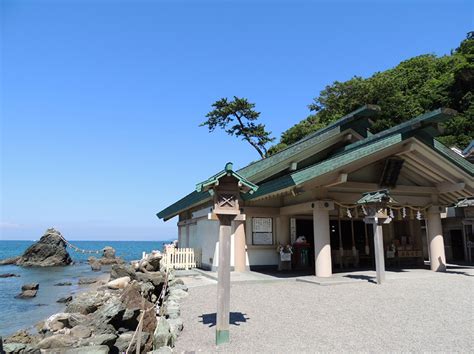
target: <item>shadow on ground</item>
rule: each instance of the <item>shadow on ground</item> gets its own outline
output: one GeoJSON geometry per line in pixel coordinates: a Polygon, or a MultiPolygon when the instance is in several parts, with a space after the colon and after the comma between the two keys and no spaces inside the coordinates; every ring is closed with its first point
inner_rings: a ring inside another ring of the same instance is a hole
{"type": "MultiPolygon", "coordinates": [[[[247,315],[240,312],[230,312],[230,323],[231,325],[240,326],[240,323],[245,323],[250,318],[247,315]]],[[[211,313],[207,314],[204,314],[198,317],[202,320],[198,321],[202,323],[205,325],[210,325],[207,327],[212,327],[216,325],[216,313],[211,313]]]]}

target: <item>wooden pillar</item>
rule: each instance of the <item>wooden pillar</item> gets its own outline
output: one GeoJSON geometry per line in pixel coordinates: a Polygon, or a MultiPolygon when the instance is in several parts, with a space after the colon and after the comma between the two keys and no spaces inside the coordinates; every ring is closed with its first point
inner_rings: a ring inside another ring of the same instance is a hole
{"type": "Polygon", "coordinates": [[[186,224],[186,239],[184,247],[187,248],[189,248],[190,240],[190,224],[186,224]]]}
{"type": "Polygon", "coordinates": [[[330,277],[332,274],[332,262],[331,258],[330,235],[329,210],[334,209],[334,203],[327,201],[318,201],[313,203],[313,217],[314,239],[315,261],[315,268],[316,276],[321,277],[330,277]]]}
{"type": "Polygon", "coordinates": [[[233,222],[234,228],[233,226],[234,232],[234,270],[238,272],[243,272],[247,271],[246,258],[246,248],[245,225],[245,220],[235,220],[233,222]]]}
{"type": "Polygon", "coordinates": [[[430,267],[432,271],[442,272],[446,271],[446,261],[442,228],[440,213],[442,210],[442,208],[438,206],[433,206],[427,210],[427,215],[426,219],[427,227],[427,235],[429,247],[430,257],[430,267]]]}
{"type": "Polygon", "coordinates": [[[220,222],[219,233],[219,257],[218,272],[217,295],[216,333],[216,344],[220,344],[229,342],[230,290],[230,263],[231,241],[231,224],[233,217],[228,215],[219,215],[218,217],[220,222]]]}
{"type": "Polygon", "coordinates": [[[375,214],[368,216],[364,218],[364,222],[373,226],[374,240],[374,249],[376,268],[376,278],[378,284],[382,284],[386,278],[385,273],[384,250],[383,236],[383,232],[382,225],[390,222],[391,218],[387,217],[387,216],[380,213],[375,213],[375,214]]]}

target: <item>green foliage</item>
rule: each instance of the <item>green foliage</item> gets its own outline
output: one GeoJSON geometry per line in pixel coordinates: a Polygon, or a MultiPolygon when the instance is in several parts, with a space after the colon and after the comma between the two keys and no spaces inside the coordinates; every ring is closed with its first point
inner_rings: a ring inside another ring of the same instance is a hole
{"type": "Polygon", "coordinates": [[[262,158],[266,157],[268,153],[266,145],[275,139],[270,136],[272,132],[267,132],[264,125],[260,123],[255,124],[261,113],[254,110],[255,104],[247,102],[247,99],[234,96],[234,100],[230,101],[225,97],[215,102],[211,107],[215,108],[206,115],[207,121],[203,122],[200,126],[208,126],[209,132],[213,132],[217,126],[230,135],[240,137],[251,145],[259,154],[262,158]]]}
{"type": "Polygon", "coordinates": [[[305,136],[329,124],[362,106],[369,103],[381,106],[382,111],[376,120],[371,130],[375,133],[393,126],[426,112],[441,107],[449,107],[457,110],[459,114],[446,123],[445,133],[437,139],[449,146],[465,147],[474,137],[474,37],[471,32],[461,45],[449,55],[439,57],[430,54],[418,56],[402,62],[394,68],[382,72],[378,72],[368,78],[356,77],[344,82],[337,81],[330,85],[326,86],[308,107],[313,113],[299,123],[282,133],[280,143],[270,148],[270,153],[274,153],[299,140],[305,136]]]}

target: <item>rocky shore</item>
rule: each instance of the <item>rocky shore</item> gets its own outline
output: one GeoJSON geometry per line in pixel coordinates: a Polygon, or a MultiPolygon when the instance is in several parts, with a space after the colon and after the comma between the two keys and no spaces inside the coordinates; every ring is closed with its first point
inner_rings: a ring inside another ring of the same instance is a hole
{"type": "MultiPolygon", "coordinates": [[[[175,277],[173,273],[167,273],[160,269],[161,254],[153,253],[144,260],[130,264],[112,264],[109,280],[68,300],[64,311],[53,315],[36,325],[34,333],[23,330],[3,339],[3,350],[8,353],[117,353],[136,350],[136,346],[140,345],[140,352],[170,352],[179,334],[183,328],[183,323],[180,317],[180,300],[187,296],[187,288],[181,279],[175,277]],[[141,331],[136,330],[141,326],[141,331]]],[[[114,255],[107,258],[106,263],[113,259],[114,255]]]]}

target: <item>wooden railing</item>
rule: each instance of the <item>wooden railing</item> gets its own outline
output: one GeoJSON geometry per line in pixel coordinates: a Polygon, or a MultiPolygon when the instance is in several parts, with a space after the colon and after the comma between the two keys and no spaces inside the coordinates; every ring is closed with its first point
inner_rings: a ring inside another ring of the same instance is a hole
{"type": "Polygon", "coordinates": [[[168,247],[170,248],[165,248],[161,262],[161,267],[165,269],[190,269],[202,266],[201,265],[201,249],[187,248],[180,248],[168,247]]]}

